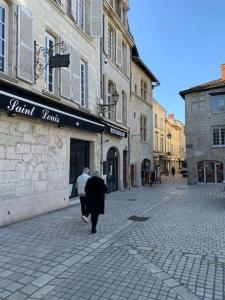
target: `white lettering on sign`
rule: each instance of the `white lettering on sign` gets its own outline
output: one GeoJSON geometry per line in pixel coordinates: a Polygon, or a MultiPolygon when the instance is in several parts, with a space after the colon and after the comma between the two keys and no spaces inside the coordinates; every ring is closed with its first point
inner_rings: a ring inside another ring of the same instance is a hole
{"type": "Polygon", "coordinates": [[[110,128],[110,132],[113,134],[123,137],[127,136],[126,135],[125,132],[112,128],[110,128]]]}
{"type": "Polygon", "coordinates": [[[53,122],[58,123],[59,123],[59,119],[58,115],[52,116],[54,115],[51,115],[48,109],[44,109],[42,112],[42,114],[41,118],[44,120],[53,122]]]}
{"type": "Polygon", "coordinates": [[[21,105],[20,106],[20,101],[13,99],[10,100],[10,105],[7,106],[7,109],[10,111],[15,112],[26,115],[31,116],[33,116],[35,109],[34,105],[31,109],[28,109],[25,104],[21,105]]]}

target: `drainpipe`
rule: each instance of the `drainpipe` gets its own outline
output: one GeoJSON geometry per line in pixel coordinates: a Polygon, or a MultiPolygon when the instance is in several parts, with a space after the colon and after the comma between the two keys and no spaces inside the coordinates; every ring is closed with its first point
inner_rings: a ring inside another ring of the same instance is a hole
{"type": "MultiPolygon", "coordinates": [[[[128,188],[131,189],[131,136],[130,125],[129,123],[128,125],[128,188]]],[[[132,60],[131,53],[132,49],[130,49],[130,105],[127,106],[130,108],[129,115],[127,111],[127,115],[129,116],[129,122],[130,124],[131,118],[131,114],[132,96],[132,64],[132,60]]]]}
{"type": "MultiPolygon", "coordinates": [[[[103,68],[103,37],[101,37],[99,42],[100,44],[100,98],[103,99],[103,68]]],[[[101,133],[101,140],[100,159],[100,170],[102,176],[103,174],[103,137],[104,133],[101,133]]]]}

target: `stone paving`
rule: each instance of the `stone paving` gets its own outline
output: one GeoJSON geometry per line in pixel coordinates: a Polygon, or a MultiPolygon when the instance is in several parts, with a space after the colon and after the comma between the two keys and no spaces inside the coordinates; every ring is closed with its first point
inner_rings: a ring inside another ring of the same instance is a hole
{"type": "Polygon", "coordinates": [[[182,178],[165,178],[164,183],[148,187],[134,189],[130,191],[118,192],[106,196],[106,214],[100,217],[96,235],[90,234],[90,224],[85,224],[80,217],[80,206],[75,206],[55,212],[47,214],[0,229],[0,300],[11,300],[35,299],[54,300],[72,300],[141,299],[166,299],[189,300],[206,299],[225,300],[225,294],[225,193],[220,186],[187,186],[182,178]],[[142,222],[127,220],[132,215],[149,217],[148,221],[142,222]]]}

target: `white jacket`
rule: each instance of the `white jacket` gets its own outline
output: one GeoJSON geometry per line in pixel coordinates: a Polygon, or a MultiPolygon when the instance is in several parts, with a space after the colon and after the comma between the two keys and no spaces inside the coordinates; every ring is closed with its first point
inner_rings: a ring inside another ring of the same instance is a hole
{"type": "Polygon", "coordinates": [[[87,180],[91,177],[88,174],[84,173],[78,177],[76,183],[76,187],[78,190],[78,196],[86,196],[85,189],[86,184],[87,180]]]}

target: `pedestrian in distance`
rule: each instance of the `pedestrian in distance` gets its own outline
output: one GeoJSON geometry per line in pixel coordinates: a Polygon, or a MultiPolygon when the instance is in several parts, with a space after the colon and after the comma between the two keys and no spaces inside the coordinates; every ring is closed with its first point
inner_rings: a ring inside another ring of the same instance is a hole
{"type": "Polygon", "coordinates": [[[85,190],[87,198],[87,203],[88,209],[91,214],[92,229],[91,232],[92,234],[97,233],[96,228],[98,221],[99,214],[104,214],[105,200],[105,194],[107,193],[108,189],[104,182],[105,181],[101,178],[100,177],[100,173],[98,172],[94,172],[93,176],[90,178],[88,180],[85,187],[85,190]]]}
{"type": "Polygon", "coordinates": [[[171,171],[173,178],[175,175],[175,169],[176,168],[172,167],[171,171]]]}
{"type": "Polygon", "coordinates": [[[155,171],[153,171],[151,172],[151,176],[150,180],[151,179],[150,183],[151,187],[153,183],[154,185],[155,181],[155,171]]]}
{"type": "Polygon", "coordinates": [[[156,174],[157,182],[161,183],[161,169],[160,165],[157,165],[156,170],[156,174]]]}
{"type": "Polygon", "coordinates": [[[87,200],[85,191],[85,187],[88,179],[90,178],[89,173],[89,168],[85,167],[83,170],[83,171],[82,175],[78,176],[76,183],[76,185],[75,185],[78,191],[78,196],[80,197],[81,211],[82,216],[81,217],[87,224],[88,222],[88,220],[89,212],[87,208],[87,200]]]}

